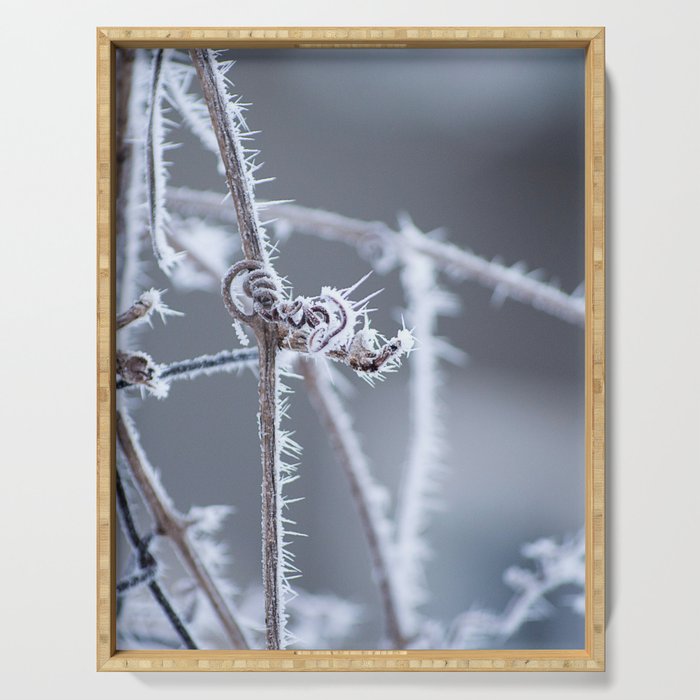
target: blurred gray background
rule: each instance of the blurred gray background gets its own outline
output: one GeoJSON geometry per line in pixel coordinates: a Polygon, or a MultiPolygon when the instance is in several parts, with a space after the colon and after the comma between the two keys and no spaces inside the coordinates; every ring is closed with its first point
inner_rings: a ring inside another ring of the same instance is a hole
{"type": "MultiPolygon", "coordinates": [[[[397,212],[406,211],[423,230],[445,227],[449,240],[487,257],[500,256],[509,264],[522,260],[556,277],[570,293],[584,278],[584,61],[583,50],[443,50],[241,50],[230,56],[238,61],[229,74],[245,101],[252,103],[248,116],[265,164],[259,176],[276,176],[276,181],[258,188],[260,198],[285,199],[359,218],[395,224],[397,212]]],[[[574,534],[584,523],[584,331],[511,300],[495,309],[489,291],[466,281],[445,284],[461,298],[462,314],[441,322],[440,333],[470,356],[463,366],[446,366],[443,392],[448,439],[443,511],[435,516],[429,536],[434,552],[428,575],[433,598],[424,611],[445,622],[475,603],[500,610],[512,594],[502,581],[503,569],[520,561],[519,545],[542,536],[574,534]]],[[[223,534],[232,555],[231,578],[240,589],[260,581],[260,472],[256,422],[256,380],[250,372],[175,383],[167,400],[145,399],[133,413],[146,450],[179,508],[225,502],[237,508],[223,534]]],[[[292,547],[304,576],[298,584],[311,592],[331,592],[364,605],[365,614],[350,647],[372,647],[381,633],[381,616],[362,533],[341,473],[301,389],[293,396],[290,421],[304,450],[300,480],[288,488],[289,496],[305,496],[290,513],[308,537],[296,539],[292,547]]],[[[406,454],[408,427],[407,366],[372,389],[348,373],[356,391],[348,402],[378,479],[395,493],[406,454]]],[[[166,289],[168,305],[187,314],[139,335],[141,347],[161,363],[239,346],[218,294],[179,292],[151,265],[153,285],[166,289]]],[[[349,286],[370,269],[349,247],[294,234],[281,248],[277,266],[300,294],[316,294],[322,284],[349,286]]],[[[201,150],[184,129],[174,129],[169,139],[183,144],[172,153],[171,184],[226,192],[212,155],[201,150]]],[[[507,645],[516,648],[583,647],[583,619],[564,608],[549,620],[529,624],[507,645]]],[[[376,302],[375,327],[391,335],[403,304],[397,272],[374,276],[362,289],[386,288],[376,302]]]]}

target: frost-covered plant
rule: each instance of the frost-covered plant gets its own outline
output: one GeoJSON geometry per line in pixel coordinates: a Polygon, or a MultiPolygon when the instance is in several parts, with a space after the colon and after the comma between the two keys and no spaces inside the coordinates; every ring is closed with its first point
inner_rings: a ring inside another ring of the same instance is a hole
{"type": "Polygon", "coordinates": [[[459,310],[455,298],[444,289],[440,277],[472,279],[493,289],[495,302],[510,297],[577,325],[583,324],[584,306],[580,293],[568,295],[519,264],[507,268],[419,231],[405,216],[398,230],[284,202],[258,202],[255,133],[246,125],[246,107],[225,75],[231,66],[214,51],[194,49],[188,55],[161,49],[122,52],[118,82],[122,105],[117,230],[119,304],[116,368],[119,394],[116,426],[118,449],[117,506],[122,529],[133,551],[127,574],[118,584],[121,644],[137,646],[211,646],[283,648],[292,643],[323,649],[342,643],[362,615],[361,606],[329,594],[312,594],[292,583],[299,575],[288,540],[293,534],[285,485],[296,479],[301,450],[286,428],[289,406],[288,379],[300,376],[344,474],[361,523],[384,616],[384,637],[377,645],[398,648],[440,646],[455,647],[504,642],[526,622],[544,614],[546,597],[563,585],[577,590],[567,604],[582,613],[583,537],[558,545],[549,538],[524,547],[523,554],[537,563],[537,571],[509,568],[505,581],[517,592],[502,614],[473,609],[460,615],[447,627],[428,617],[422,609],[430,597],[425,571],[431,552],[428,537],[431,517],[438,507],[445,458],[440,409],[440,360],[456,360],[462,354],[437,335],[439,318],[459,310]],[[258,373],[262,475],[262,585],[239,594],[223,574],[229,556],[217,535],[222,519],[232,512],[230,505],[193,507],[185,514],[178,512],[145,454],[129,408],[134,389],[164,399],[174,381],[249,368],[258,373]],[[293,296],[291,285],[276,272],[275,251],[260,215],[273,216],[278,239],[297,231],[351,244],[382,275],[398,267],[406,299],[405,323],[389,338],[372,328],[368,303],[375,294],[353,299],[367,275],[349,288],[325,285],[316,296],[293,296]],[[332,362],[346,365],[370,383],[396,369],[407,355],[411,356],[411,437],[396,502],[377,479],[333,380],[332,362]],[[154,261],[178,288],[220,290],[242,348],[162,364],[138,348],[139,333],[151,327],[154,316],[182,316],[164,303],[163,292],[147,286],[143,231],[150,236],[154,261]],[[169,189],[165,150],[172,117],[179,119],[216,158],[230,194],[226,199],[213,193],[169,189]],[[175,586],[162,585],[169,550],[190,576],[175,586]],[[150,529],[141,530],[132,511],[138,495],[151,519],[150,529]],[[194,92],[198,81],[204,100],[194,92]],[[243,257],[233,264],[239,246],[243,257]],[[163,613],[154,615],[153,600],[163,613]]]}

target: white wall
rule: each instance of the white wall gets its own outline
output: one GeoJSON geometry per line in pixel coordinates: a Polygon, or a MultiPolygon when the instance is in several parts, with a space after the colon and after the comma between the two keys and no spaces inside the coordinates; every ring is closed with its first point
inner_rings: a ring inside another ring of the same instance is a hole
{"type": "Polygon", "coordinates": [[[342,698],[356,695],[416,698],[424,696],[498,698],[600,697],[625,698],[691,697],[699,651],[698,542],[700,343],[697,309],[700,249],[698,225],[700,143],[699,58],[695,32],[700,15],[694,2],[518,0],[475,3],[356,0],[334,6],[327,2],[193,2],[150,0],[93,3],[28,1],[4,7],[2,44],[2,273],[0,277],[0,375],[2,454],[0,644],[3,690],[9,698],[123,698],[173,697],[342,698]],[[94,26],[95,25],[607,25],[609,137],[609,511],[610,533],[608,673],[592,675],[387,675],[99,675],[94,672],[94,175],[94,26]]]}

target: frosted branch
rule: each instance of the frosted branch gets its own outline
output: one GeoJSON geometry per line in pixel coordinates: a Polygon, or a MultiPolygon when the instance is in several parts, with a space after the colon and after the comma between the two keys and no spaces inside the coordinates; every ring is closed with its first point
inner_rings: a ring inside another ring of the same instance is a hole
{"type": "Polygon", "coordinates": [[[213,355],[204,355],[189,359],[171,363],[163,367],[160,373],[160,378],[169,381],[187,379],[193,379],[204,376],[226,372],[236,372],[246,368],[256,368],[258,363],[258,353],[256,348],[247,349],[225,350],[213,355]]]}
{"type": "Polygon", "coordinates": [[[191,64],[184,64],[171,61],[166,86],[166,91],[169,101],[178,112],[184,124],[199,141],[204,148],[215,155],[220,164],[220,152],[216,136],[212,128],[207,104],[195,95],[189,92],[192,81],[196,76],[196,72],[191,64]]]}
{"type": "Polygon", "coordinates": [[[153,468],[150,464],[139,442],[137,434],[129,417],[119,409],[116,413],[116,433],[119,446],[129,467],[131,475],[141,494],[154,522],[156,533],[167,537],[173,545],[179,557],[209,602],[225,632],[229,643],[236,649],[248,648],[246,637],[218,588],[215,581],[189,537],[188,528],[193,525],[176,510],[171,500],[163,488],[153,468]]]}
{"type": "Polygon", "coordinates": [[[426,602],[429,596],[426,578],[426,565],[432,550],[425,538],[432,512],[439,508],[440,482],[445,470],[443,425],[438,391],[441,384],[439,362],[447,347],[453,353],[459,352],[436,336],[438,319],[441,315],[454,314],[458,309],[458,301],[439,286],[435,261],[417,252],[416,245],[422,236],[409,221],[405,221],[401,230],[406,243],[402,251],[401,280],[407,302],[406,317],[416,339],[418,349],[410,365],[410,397],[411,417],[408,458],[403,472],[396,512],[396,553],[400,599],[403,615],[410,633],[418,632],[417,608],[426,602]]]}
{"type": "Polygon", "coordinates": [[[169,384],[174,381],[195,379],[202,376],[208,376],[216,374],[238,372],[246,368],[255,369],[258,364],[258,354],[257,349],[224,350],[212,355],[204,355],[167,364],[157,364],[148,356],[143,353],[123,353],[124,357],[133,358],[140,357],[141,361],[132,360],[135,364],[134,369],[128,372],[131,378],[126,378],[127,372],[123,371],[124,359],[121,365],[119,359],[117,365],[119,379],[116,386],[118,390],[156,380],[169,384]]]}
{"type": "MultiPolygon", "coordinates": [[[[281,449],[279,391],[279,370],[276,362],[278,339],[275,326],[264,322],[253,325],[259,350],[259,428],[262,462],[262,540],[263,582],[265,597],[266,644],[269,649],[282,649],[286,641],[286,622],[285,603],[290,590],[284,564],[289,558],[285,545],[282,514],[283,500],[281,491],[285,468],[280,459],[281,449]]],[[[225,75],[225,67],[219,63],[214,52],[208,50],[192,49],[190,55],[198,76],[220,150],[228,187],[232,197],[243,251],[247,259],[267,267],[271,277],[277,282],[276,274],[269,264],[268,243],[257,215],[254,191],[255,153],[247,154],[242,142],[245,125],[241,106],[229,95],[225,75]]]]}
{"type": "MultiPolygon", "coordinates": [[[[433,260],[438,268],[456,279],[468,279],[494,291],[495,300],[513,299],[568,322],[583,327],[585,322],[585,298],[578,293],[567,294],[554,285],[541,280],[538,271],[529,272],[521,262],[509,267],[495,260],[491,261],[447,242],[424,237],[415,244],[417,251],[433,260]]],[[[399,234],[385,224],[377,222],[367,222],[320,210],[287,204],[271,204],[266,207],[266,216],[278,219],[277,228],[279,233],[286,235],[292,231],[352,245],[381,272],[388,271],[398,263],[403,242],[399,234]]],[[[168,193],[168,200],[173,209],[187,215],[209,217],[222,222],[231,221],[230,216],[221,205],[219,194],[185,189],[170,189],[168,193]]]]}
{"type": "Polygon", "coordinates": [[[313,361],[300,359],[297,364],[300,373],[304,378],[308,396],[319,417],[336,457],[348,480],[352,498],[356,506],[369,551],[374,576],[379,589],[385,620],[387,636],[393,648],[400,649],[406,646],[407,640],[401,622],[397,598],[397,591],[399,587],[392,564],[392,525],[387,515],[388,495],[384,488],[377,484],[372,475],[350,417],[323,372],[318,370],[313,361]]]}
{"type": "Polygon", "coordinates": [[[137,530],[119,472],[116,472],[116,496],[117,510],[122,529],[130,544],[137,560],[137,573],[133,575],[126,581],[117,584],[117,595],[141,583],[145,583],[155,600],[161,608],[186,648],[191,649],[198,648],[181,617],[175,610],[156,579],[157,563],[154,557],[149,551],[149,540],[141,537],[137,530]]]}
{"type": "Polygon", "coordinates": [[[573,596],[569,606],[581,614],[585,613],[584,597],[585,577],[585,537],[582,529],[577,536],[557,544],[553,538],[544,538],[523,546],[521,551],[524,556],[535,563],[535,570],[512,566],[504,574],[504,582],[516,592],[502,613],[476,609],[469,610],[454,621],[448,640],[449,648],[471,648],[488,643],[493,644],[502,644],[515,634],[525,623],[548,616],[552,607],[546,596],[564,586],[571,585],[578,589],[577,595],[573,596]]]}
{"type": "Polygon", "coordinates": [[[123,309],[136,298],[138,289],[143,287],[144,279],[141,255],[146,227],[145,156],[146,113],[148,99],[149,65],[146,50],[135,50],[130,72],[130,80],[125,80],[120,83],[125,99],[128,88],[128,110],[126,122],[123,126],[124,140],[118,182],[117,228],[118,272],[118,308],[123,309]]]}
{"type": "Polygon", "coordinates": [[[148,218],[150,235],[154,254],[159,266],[166,274],[170,274],[178,258],[176,252],[168,243],[166,230],[169,218],[165,203],[165,192],[167,184],[167,174],[163,153],[166,146],[164,141],[166,125],[163,113],[164,83],[164,74],[167,70],[169,50],[157,49],[153,55],[149,96],[149,102],[146,137],[146,167],[148,218]]]}
{"type": "Polygon", "coordinates": [[[153,288],[141,294],[139,298],[124,312],[117,316],[116,327],[118,331],[131,324],[136,325],[140,323],[146,323],[151,324],[153,314],[158,313],[164,323],[167,315],[176,316],[183,316],[184,314],[169,308],[162,300],[162,292],[153,288]]]}

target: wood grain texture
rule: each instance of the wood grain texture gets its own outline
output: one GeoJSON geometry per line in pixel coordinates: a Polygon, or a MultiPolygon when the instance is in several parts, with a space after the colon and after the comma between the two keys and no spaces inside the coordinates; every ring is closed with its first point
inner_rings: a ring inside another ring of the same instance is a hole
{"type": "Polygon", "coordinates": [[[482,27],[220,28],[196,28],[110,27],[97,29],[97,669],[107,671],[603,671],[605,667],[605,68],[604,29],[597,27],[566,28],[516,27],[482,27]],[[116,651],[115,596],[115,379],[115,105],[114,97],[115,51],[116,47],[205,47],[216,48],[239,47],[345,47],[427,48],[438,47],[586,48],[586,171],[585,175],[586,319],[585,338],[586,376],[586,641],[584,650],[572,650],[250,651],[116,651]]]}

